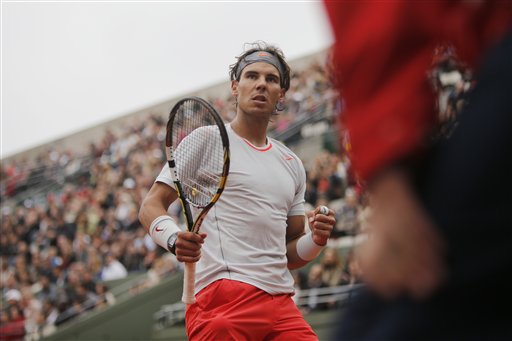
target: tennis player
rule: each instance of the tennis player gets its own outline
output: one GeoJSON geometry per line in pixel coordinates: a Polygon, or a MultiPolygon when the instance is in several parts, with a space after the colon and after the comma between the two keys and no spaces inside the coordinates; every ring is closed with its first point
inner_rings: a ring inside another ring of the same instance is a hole
{"type": "Polygon", "coordinates": [[[186,307],[186,330],[190,340],[316,340],[317,336],[306,322],[292,300],[294,280],[289,270],[301,267],[316,258],[326,244],[335,223],[334,212],[321,207],[305,214],[304,201],[306,177],[302,162],[292,151],[279,142],[267,136],[268,124],[278,109],[282,108],[282,102],[290,84],[290,69],[280,48],[258,41],[237,58],[237,62],[230,67],[231,90],[236,102],[236,117],[227,127],[230,142],[231,158],[230,173],[222,196],[206,217],[198,234],[182,231],[167,213],[168,206],[178,198],[166,163],[143,202],[139,215],[141,223],[147,227],[156,243],[175,254],[180,262],[197,262],[195,288],[197,302],[186,307]]]}

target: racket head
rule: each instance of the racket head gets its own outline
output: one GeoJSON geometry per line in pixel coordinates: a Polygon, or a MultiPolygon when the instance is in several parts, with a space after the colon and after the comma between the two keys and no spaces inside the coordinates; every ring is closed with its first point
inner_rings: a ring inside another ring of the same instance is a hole
{"type": "Polygon", "coordinates": [[[177,102],[171,110],[167,126],[166,141],[167,157],[173,178],[181,199],[191,206],[205,210],[212,206],[218,199],[225,186],[229,169],[229,141],[225,125],[218,113],[208,102],[198,97],[187,97],[177,102]]]}

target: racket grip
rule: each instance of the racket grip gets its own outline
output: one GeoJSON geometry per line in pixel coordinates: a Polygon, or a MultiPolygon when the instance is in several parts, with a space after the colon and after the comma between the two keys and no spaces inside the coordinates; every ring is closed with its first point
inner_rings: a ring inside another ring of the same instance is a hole
{"type": "Polygon", "coordinates": [[[187,304],[191,304],[195,303],[195,275],[196,263],[185,263],[184,274],[183,294],[182,298],[182,302],[187,304]]]}

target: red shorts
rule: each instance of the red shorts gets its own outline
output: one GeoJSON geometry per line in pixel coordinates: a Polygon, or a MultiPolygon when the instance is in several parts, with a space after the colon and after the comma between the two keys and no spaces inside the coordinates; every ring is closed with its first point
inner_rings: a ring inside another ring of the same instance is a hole
{"type": "Polygon", "coordinates": [[[186,329],[189,340],[306,340],[318,340],[316,335],[307,323],[291,298],[290,294],[272,295],[251,285],[242,282],[223,279],[214,282],[202,290],[196,297],[196,303],[188,306],[186,312],[186,329]]]}

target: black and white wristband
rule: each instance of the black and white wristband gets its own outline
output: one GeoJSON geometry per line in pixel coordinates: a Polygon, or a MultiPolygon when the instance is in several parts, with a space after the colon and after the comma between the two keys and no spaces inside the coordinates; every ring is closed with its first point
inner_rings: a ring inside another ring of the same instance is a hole
{"type": "Polygon", "coordinates": [[[151,224],[149,230],[149,234],[155,243],[164,248],[165,250],[170,251],[169,246],[169,240],[172,235],[176,234],[181,231],[181,230],[176,223],[169,215],[163,215],[156,218],[151,224]]]}

